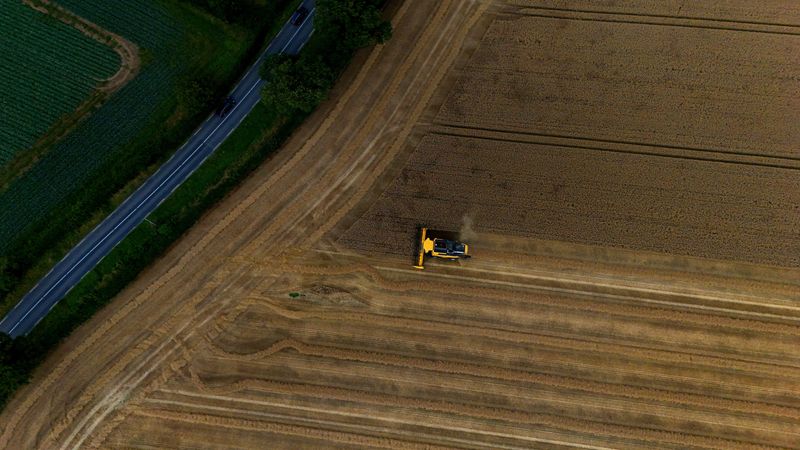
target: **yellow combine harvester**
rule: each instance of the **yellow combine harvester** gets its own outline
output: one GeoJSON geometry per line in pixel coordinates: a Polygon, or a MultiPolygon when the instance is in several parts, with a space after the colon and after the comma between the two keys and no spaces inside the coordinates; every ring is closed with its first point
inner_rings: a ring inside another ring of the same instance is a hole
{"type": "Polygon", "coordinates": [[[424,269],[424,258],[426,254],[438,258],[453,260],[470,257],[468,245],[460,242],[455,239],[457,233],[433,230],[422,227],[420,231],[420,238],[418,242],[418,254],[416,264],[413,266],[418,269],[424,269]]]}

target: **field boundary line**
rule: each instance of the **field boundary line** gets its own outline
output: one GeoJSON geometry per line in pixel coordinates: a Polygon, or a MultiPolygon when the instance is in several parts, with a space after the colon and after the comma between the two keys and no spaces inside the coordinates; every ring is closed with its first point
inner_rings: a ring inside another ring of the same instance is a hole
{"type": "Polygon", "coordinates": [[[707,17],[658,14],[652,14],[637,12],[608,11],[573,8],[563,8],[543,6],[521,2],[518,0],[511,3],[514,6],[526,9],[565,12],[571,12],[591,14],[616,15],[625,15],[639,17],[648,17],[670,19],[676,19],[700,21],[707,21],[738,24],[796,28],[800,28],[800,24],[781,23],[753,21],[707,17]]]}
{"type": "MultiPolygon", "coordinates": [[[[631,14],[619,12],[607,12],[535,7],[522,7],[522,10],[515,12],[515,16],[597,22],[663,26],[699,29],[781,35],[800,36],[800,31],[771,30],[720,25],[703,25],[691,23],[685,21],[710,22],[716,22],[722,24],[734,24],[751,25],[747,23],[713,19],[699,19],[676,16],[636,14],[631,14]],[[616,16],[628,16],[632,19],[606,17],[611,15],[616,16]],[[543,12],[529,12],[525,9],[543,12]],[[649,18],[654,19],[649,21],[641,18],[649,18]],[[605,17],[590,17],[592,16],[607,16],[605,17]]],[[[793,28],[798,28],[798,26],[788,25],[758,24],[762,26],[793,28]]]]}
{"type": "Polygon", "coordinates": [[[800,157],[763,155],[755,153],[681,146],[675,145],[618,140],[522,131],[506,130],[498,128],[458,125],[436,122],[437,127],[431,129],[430,134],[507,142],[512,143],[546,145],[583,150],[592,150],[616,153],[655,156],[670,158],[774,168],[788,170],[800,170],[800,157]],[[667,152],[636,150],[599,146],[580,145],[568,141],[596,142],[601,144],[630,146],[665,150],[667,152]],[[784,161],[782,163],[749,161],[745,158],[762,158],[766,160],[784,161]],[[724,154],[729,157],[742,158],[741,160],[703,156],[702,155],[724,154]],[[667,151],[692,152],[699,155],[695,156],[671,153],[667,151]],[[494,134],[490,135],[471,134],[466,130],[472,130],[494,134]],[[555,139],[568,142],[551,142],[534,139],[536,138],[555,139]]]}

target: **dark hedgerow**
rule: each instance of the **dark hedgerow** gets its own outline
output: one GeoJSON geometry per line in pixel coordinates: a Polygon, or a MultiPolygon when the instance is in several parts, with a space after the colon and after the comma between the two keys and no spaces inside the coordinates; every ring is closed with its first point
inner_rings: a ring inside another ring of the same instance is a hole
{"type": "Polygon", "coordinates": [[[316,4],[315,29],[315,36],[300,56],[282,55],[274,55],[266,59],[261,71],[262,77],[269,81],[262,93],[262,100],[272,109],[280,114],[309,113],[326,97],[335,80],[357,49],[385,41],[391,37],[391,24],[382,18],[380,8],[382,1],[374,0],[318,0],[316,4]]]}

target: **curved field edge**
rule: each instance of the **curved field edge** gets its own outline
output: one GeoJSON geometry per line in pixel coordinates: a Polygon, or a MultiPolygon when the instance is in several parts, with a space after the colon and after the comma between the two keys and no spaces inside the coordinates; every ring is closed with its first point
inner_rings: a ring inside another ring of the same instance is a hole
{"type": "Polygon", "coordinates": [[[102,44],[110,47],[119,57],[121,62],[117,71],[108,78],[100,80],[89,97],[76,107],[74,111],[59,118],[30,148],[17,153],[0,168],[0,192],[6,188],[13,180],[21,176],[61,139],[78,125],[80,121],[97,108],[114,93],[134,78],[140,69],[141,61],[140,49],[136,44],[91,22],[48,0],[24,0],[23,3],[36,10],[74,28],[89,37],[102,44]]]}
{"type": "MultiPolygon", "coordinates": [[[[65,0],[57,3],[122,36],[139,46],[141,58],[141,69],[138,75],[83,121],[26,173],[0,192],[0,202],[8,213],[0,228],[3,238],[0,246],[0,311],[7,311],[71,248],[167,159],[212,109],[214,99],[223,95],[252,57],[259,51],[264,38],[271,32],[273,22],[267,19],[254,30],[227,24],[197,8],[176,2],[160,2],[140,3],[137,10],[134,3],[125,4],[125,13],[138,15],[112,14],[114,8],[102,10],[103,2],[72,2],[65,0]],[[135,17],[152,21],[152,27],[138,27],[135,17]]],[[[285,1],[269,7],[287,6],[285,1]]]]}
{"type": "Polygon", "coordinates": [[[0,39],[4,62],[0,70],[0,82],[4,95],[0,117],[0,142],[0,169],[4,175],[9,173],[8,164],[15,159],[26,154],[32,145],[36,145],[41,136],[69,118],[76,108],[80,108],[98,95],[98,86],[120,69],[121,61],[109,43],[81,30],[80,28],[56,19],[29,2],[6,2],[0,9],[0,24],[4,31],[0,39]]]}

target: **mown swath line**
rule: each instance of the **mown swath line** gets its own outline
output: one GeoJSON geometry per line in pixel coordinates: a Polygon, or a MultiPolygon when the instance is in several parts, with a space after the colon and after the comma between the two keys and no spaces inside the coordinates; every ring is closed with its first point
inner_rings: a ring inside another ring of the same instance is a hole
{"type": "MultiPolygon", "coordinates": [[[[324,433],[323,438],[328,441],[332,440],[343,441],[331,436],[331,432],[340,435],[351,435],[357,438],[358,442],[347,442],[354,444],[364,444],[364,440],[381,439],[375,445],[385,447],[389,438],[391,443],[423,443],[419,438],[430,438],[435,436],[417,431],[412,434],[393,427],[390,432],[406,438],[390,437],[381,437],[381,433],[385,433],[386,427],[379,428],[361,423],[316,419],[295,415],[267,412],[263,410],[234,408],[211,405],[206,400],[217,398],[232,403],[241,403],[282,408],[298,411],[322,412],[338,416],[357,417],[379,421],[383,419],[362,414],[281,403],[244,399],[240,397],[226,397],[176,390],[161,389],[159,393],[183,397],[198,397],[205,398],[206,402],[186,402],[161,398],[146,398],[143,402],[163,406],[135,411],[137,415],[177,420],[195,424],[201,419],[208,421],[213,420],[213,426],[236,428],[246,428],[241,421],[252,421],[241,416],[254,416],[264,418],[256,420],[258,424],[266,424],[287,427],[274,431],[254,425],[253,429],[306,437],[324,433]],[[170,405],[238,414],[238,416],[209,415],[204,412],[184,413],[164,407],[170,405]],[[303,430],[293,433],[291,429],[303,430]],[[379,433],[374,435],[367,433],[379,433]]],[[[609,448],[585,445],[577,443],[514,435],[490,431],[484,431],[454,427],[446,427],[447,430],[536,442],[567,445],[573,448],[604,450],[609,448]]],[[[440,440],[469,445],[465,448],[519,449],[526,448],[471,440],[438,434],[434,437],[440,440]]],[[[406,425],[431,427],[430,425],[408,420],[402,420],[394,418],[392,424],[402,423],[406,425]]],[[[441,448],[426,444],[425,448],[441,448]]],[[[435,426],[439,431],[443,427],[435,426]]]]}
{"type": "Polygon", "coordinates": [[[544,145],[574,149],[602,151],[615,153],[643,155],[692,160],[774,168],[789,170],[800,170],[800,158],[792,157],[774,156],[751,153],[677,146],[664,144],[654,144],[635,142],[542,133],[510,131],[485,127],[462,126],[443,123],[439,125],[462,130],[472,130],[525,136],[577,140],[644,147],[658,148],[714,154],[715,153],[735,156],[781,160],[797,162],[798,165],[771,163],[765,163],[718,158],[696,156],[667,154],[654,151],[643,151],[627,150],[584,145],[561,143],[544,142],[508,137],[495,137],[475,135],[464,132],[437,130],[432,130],[431,134],[454,137],[524,144],[544,145]]]}
{"type": "Polygon", "coordinates": [[[800,32],[778,31],[759,30],[720,26],[700,25],[696,25],[685,23],[669,23],[653,21],[616,19],[589,17],[581,17],[551,14],[541,14],[522,12],[516,14],[520,16],[556,19],[573,20],[595,22],[620,23],[643,25],[651,25],[671,27],[676,27],[730,31],[753,33],[783,35],[800,36],[800,32]]]}
{"type": "MultiPolygon", "coordinates": [[[[386,352],[383,347],[394,345],[395,339],[368,336],[360,332],[358,338],[370,340],[362,350],[337,346],[336,342],[344,338],[338,330],[326,330],[315,325],[314,345],[295,339],[287,339],[253,353],[243,354],[235,352],[242,340],[225,343],[211,342],[209,348],[215,360],[246,362],[260,366],[271,365],[285,367],[288,361],[299,358],[284,351],[293,350],[309,357],[385,366],[413,368],[419,370],[472,376],[480,378],[522,382],[552,386],[583,392],[599,391],[619,399],[678,403],[696,408],[707,408],[717,411],[743,412],[760,416],[796,420],[798,406],[775,399],[791,398],[791,389],[784,388],[777,390],[756,385],[714,381],[710,383],[705,378],[655,374],[648,371],[601,367],[588,363],[562,361],[542,366],[538,364],[532,369],[487,365],[492,357],[483,352],[474,353],[469,357],[462,356],[463,346],[438,344],[436,349],[454,357],[445,361],[411,356],[405,353],[386,352]],[[569,371],[576,368],[588,372],[601,368],[600,378],[592,378],[588,375],[575,375],[569,371]],[[749,408],[760,404],[772,411],[763,410],[756,412],[749,408]],[[611,373],[619,379],[611,382],[604,378],[611,373]],[[487,364],[471,363],[475,357],[487,364]],[[718,391],[708,392],[710,386],[718,391]],[[680,387],[669,386],[678,382],[680,387]],[[657,381],[655,388],[651,381],[657,381]]],[[[567,351],[577,358],[592,352],[586,351],[586,347],[550,347],[550,351],[567,351]]],[[[685,367],[703,369],[705,366],[693,364],[685,367]]],[[[459,335],[469,335],[467,326],[459,335]]],[[[284,324],[278,329],[291,333],[284,324]]],[[[517,341],[501,339],[514,345],[517,341]]]]}
{"type": "Polygon", "coordinates": [[[738,24],[796,28],[800,28],[799,24],[761,22],[757,21],[749,21],[730,19],[693,16],[669,15],[629,12],[615,11],[607,11],[567,8],[563,8],[539,6],[534,5],[516,4],[525,9],[561,12],[570,12],[592,14],[615,15],[621,15],[637,17],[647,17],[680,20],[686,20],[705,21],[738,24]]]}
{"type": "MultiPolygon", "coordinates": [[[[795,420],[800,410],[798,406],[732,396],[729,392],[709,393],[700,385],[681,389],[632,383],[625,380],[631,375],[652,379],[652,374],[645,372],[603,368],[604,373],[615,373],[622,381],[612,381],[584,376],[576,376],[557,369],[578,367],[587,371],[597,367],[590,364],[558,363],[558,368],[537,366],[531,369],[491,365],[487,359],[481,359],[485,364],[472,363],[461,358],[445,360],[413,356],[389,352],[373,347],[362,350],[336,346],[337,339],[342,339],[338,330],[324,331],[320,326],[314,326],[315,332],[326,337],[330,345],[316,343],[310,344],[296,339],[287,339],[266,349],[243,355],[229,350],[214,342],[208,342],[215,359],[222,361],[246,361],[262,365],[283,366],[292,361],[304,361],[308,358],[318,358],[357,364],[367,364],[385,367],[409,368],[427,373],[437,373],[507,381],[529,383],[591,394],[601,392],[605,395],[625,401],[641,402],[654,401],[666,406],[671,403],[689,406],[699,411],[705,408],[718,412],[743,412],[767,418],[795,420]],[[285,350],[294,350],[303,356],[299,357],[285,350]],[[762,408],[756,412],[753,408],[763,406],[771,411],[762,408]]],[[[745,386],[728,383],[718,383],[730,391],[746,391],[755,397],[764,394],[745,386]]],[[[704,380],[668,376],[657,378],[662,382],[667,381],[684,383],[704,380]]],[[[440,345],[436,348],[456,356],[461,347],[454,345],[440,345]]],[[[389,340],[379,339],[383,345],[391,346],[393,342],[389,340]]]]}
{"type": "MultiPolygon", "coordinates": [[[[586,418],[563,412],[536,412],[517,410],[510,407],[496,406],[491,407],[460,401],[428,399],[409,395],[374,392],[354,388],[329,386],[321,383],[298,382],[271,382],[264,380],[265,388],[279,393],[298,394],[324,399],[334,399],[344,401],[351,401],[365,404],[392,405],[411,408],[434,413],[464,415],[480,419],[499,420],[512,424],[522,424],[553,427],[559,430],[571,432],[587,432],[607,434],[618,438],[639,439],[661,442],[666,441],[677,442],[701,441],[707,446],[731,448],[735,446],[744,447],[754,443],[776,448],[775,444],[747,441],[734,436],[719,437],[701,431],[693,432],[683,429],[655,424],[633,425],[617,418],[586,418]]],[[[233,397],[234,401],[258,405],[258,401],[233,397]]],[[[615,409],[603,404],[599,409],[615,411],[615,409]]],[[[148,402],[159,402],[158,399],[147,399],[148,402]]],[[[189,393],[195,396],[209,395],[189,393]]]]}
{"type": "MultiPolygon", "coordinates": [[[[593,344],[599,343],[610,350],[616,348],[628,348],[634,351],[685,356],[673,359],[655,358],[659,360],[670,361],[690,359],[697,356],[707,359],[721,362],[729,361],[749,366],[766,366],[784,369],[793,375],[800,366],[789,362],[784,358],[766,360],[749,358],[745,355],[708,350],[701,347],[683,347],[683,350],[676,350],[674,346],[667,345],[660,341],[628,338],[623,342],[613,340],[606,335],[584,333],[583,336],[588,336],[594,339],[586,339],[576,336],[568,330],[557,329],[553,327],[547,332],[543,332],[541,328],[536,331],[486,323],[470,321],[455,323],[428,316],[423,319],[412,316],[379,314],[371,313],[370,315],[376,318],[389,321],[400,320],[435,324],[443,329],[449,329],[454,326],[462,326],[485,332],[496,332],[504,335],[511,334],[534,339],[541,338],[553,341],[560,341],[578,342],[578,348],[591,348],[593,344]]],[[[410,282],[388,282],[376,272],[370,272],[366,274],[383,289],[393,292],[403,292],[423,290],[427,293],[434,292],[451,294],[458,290],[458,286],[439,281],[430,283],[410,282]]],[[[529,289],[537,290],[535,285],[527,285],[529,289]]],[[[392,268],[388,270],[401,272],[405,270],[392,268]]],[[[297,273],[311,273],[298,269],[297,273]]],[[[339,316],[334,314],[326,317],[331,318],[339,316]]],[[[497,291],[497,287],[485,289],[497,291]]],[[[480,291],[479,295],[485,295],[485,291],[480,291]]],[[[746,370],[762,371],[751,368],[746,370]]],[[[712,367],[716,364],[708,362],[712,367]]]]}

